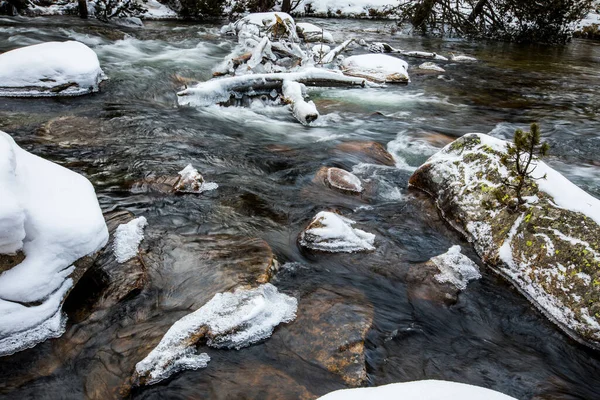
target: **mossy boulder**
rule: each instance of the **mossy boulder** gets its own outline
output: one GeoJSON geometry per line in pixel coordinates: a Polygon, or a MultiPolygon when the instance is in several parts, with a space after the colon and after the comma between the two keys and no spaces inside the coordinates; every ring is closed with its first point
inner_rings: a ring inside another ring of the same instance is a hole
{"type": "Polygon", "coordinates": [[[541,177],[547,174],[547,178],[530,182],[524,195],[528,203],[518,208],[512,207],[497,194],[503,191],[510,197],[510,191],[503,183],[509,172],[500,160],[506,149],[507,142],[481,134],[469,134],[458,139],[433,156],[413,174],[408,184],[430,194],[446,220],[472,242],[481,259],[514,284],[534,305],[575,339],[594,347],[600,347],[600,224],[599,219],[600,201],[586,193],[541,161],[536,159],[537,168],[535,175],[541,177]]]}

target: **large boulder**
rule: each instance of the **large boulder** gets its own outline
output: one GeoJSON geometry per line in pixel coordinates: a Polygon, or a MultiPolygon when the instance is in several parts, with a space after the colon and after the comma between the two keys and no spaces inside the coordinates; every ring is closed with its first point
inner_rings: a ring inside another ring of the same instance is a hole
{"type": "Polygon", "coordinates": [[[47,339],[60,336],[64,331],[66,319],[61,309],[65,297],[92,263],[92,259],[86,256],[94,254],[106,244],[108,237],[107,229],[92,184],[81,175],[29,153],[20,148],[9,135],[0,131],[0,186],[2,190],[0,201],[0,253],[11,257],[2,256],[0,283],[0,356],[8,355],[33,346],[47,339]]]}
{"type": "Polygon", "coordinates": [[[482,134],[468,134],[448,145],[432,157],[413,174],[408,184],[430,194],[448,222],[471,241],[482,260],[493,267],[512,283],[546,315],[573,337],[589,345],[599,347],[600,340],[600,201],[579,188],[540,160],[534,160],[536,177],[547,176],[532,183],[525,194],[527,203],[519,208],[506,204],[496,195],[501,190],[508,191],[504,184],[509,172],[500,159],[506,152],[507,142],[482,134]]]}
{"type": "Polygon", "coordinates": [[[72,96],[85,94],[98,91],[100,83],[105,77],[99,63],[98,58],[94,51],[84,44],[76,41],[68,41],[64,42],[47,42],[16,49],[0,54],[0,96],[21,97],[72,96]]]}

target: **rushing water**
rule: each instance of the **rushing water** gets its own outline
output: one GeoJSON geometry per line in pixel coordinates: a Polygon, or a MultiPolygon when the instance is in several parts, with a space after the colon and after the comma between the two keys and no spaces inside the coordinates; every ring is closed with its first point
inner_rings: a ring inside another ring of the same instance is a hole
{"type": "MultiPolygon", "coordinates": [[[[446,251],[452,244],[460,244],[471,258],[477,259],[467,243],[441,220],[425,196],[406,189],[411,172],[451,139],[476,130],[507,139],[516,128],[540,121],[544,138],[552,145],[549,163],[592,194],[600,198],[600,44],[579,40],[560,48],[410,37],[391,30],[389,23],[370,21],[316,20],[332,32],[338,41],[350,35],[388,42],[396,48],[472,54],[481,61],[470,64],[447,63],[444,75],[411,73],[411,84],[380,89],[311,89],[310,94],[323,116],[314,127],[301,127],[285,108],[177,108],[175,94],[181,85],[175,76],[201,80],[210,79],[212,67],[233,49],[233,39],[220,37],[217,25],[174,22],[147,22],[143,29],[116,27],[72,18],[0,19],[0,52],[43,41],[75,39],[94,48],[109,79],[99,94],[74,98],[20,99],[0,98],[0,128],[12,134],[22,147],[85,175],[94,183],[103,210],[125,209],[149,219],[147,247],[163,235],[224,234],[263,238],[270,246],[281,264],[296,262],[279,273],[273,282],[284,292],[297,296],[323,286],[358,291],[374,309],[373,325],[367,337],[366,360],[370,385],[430,378],[465,382],[495,389],[521,399],[600,399],[600,354],[571,341],[501,278],[482,265],[482,279],[471,283],[452,307],[409,296],[404,278],[409,267],[446,251]],[[335,208],[357,221],[361,228],[377,235],[377,249],[374,253],[347,255],[308,254],[297,247],[297,235],[317,211],[335,208]],[[191,162],[210,181],[218,182],[220,189],[197,196],[162,196],[128,191],[130,182],[152,175],[172,175],[191,162]],[[366,199],[330,194],[310,182],[321,165],[350,169],[376,188],[366,199]],[[367,164],[359,155],[339,149],[340,143],[371,140],[383,143],[396,158],[396,168],[367,164]],[[40,134],[40,126],[60,116],[81,117],[75,129],[59,137],[40,134]]],[[[202,304],[202,281],[192,269],[180,272],[174,284],[167,272],[150,271],[150,287],[107,313],[93,324],[72,318],[64,337],[0,360],[0,393],[3,398],[115,398],[133,367],[174,321],[202,304]]],[[[342,379],[285,350],[275,331],[274,338],[240,351],[208,351],[213,359],[207,369],[184,372],[157,386],[132,393],[137,398],[295,398],[291,383],[305,387],[313,396],[344,387],[342,379]],[[275,371],[276,379],[258,379],[264,371],[275,371]]],[[[423,60],[407,60],[413,68],[423,60]]]]}

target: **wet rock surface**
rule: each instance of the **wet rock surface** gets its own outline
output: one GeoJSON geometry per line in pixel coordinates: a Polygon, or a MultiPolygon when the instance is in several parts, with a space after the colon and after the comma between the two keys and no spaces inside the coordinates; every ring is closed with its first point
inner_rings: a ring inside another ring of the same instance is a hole
{"type": "Polygon", "coordinates": [[[272,339],[283,342],[286,351],[297,355],[306,361],[322,368],[341,377],[348,386],[359,386],[365,383],[367,378],[365,359],[365,342],[366,336],[372,324],[374,311],[372,306],[366,298],[358,291],[337,288],[323,287],[300,298],[297,319],[292,323],[279,329],[277,337],[272,339]]]}
{"type": "Polygon", "coordinates": [[[361,180],[353,174],[340,168],[329,167],[323,167],[316,172],[315,180],[322,183],[331,188],[345,194],[358,194],[362,193],[364,189],[361,180]]]}
{"type": "Polygon", "coordinates": [[[354,141],[342,143],[336,147],[336,150],[345,153],[349,153],[353,155],[364,162],[370,162],[390,166],[394,166],[395,164],[394,160],[390,153],[380,143],[371,141],[364,142],[354,141]]]}

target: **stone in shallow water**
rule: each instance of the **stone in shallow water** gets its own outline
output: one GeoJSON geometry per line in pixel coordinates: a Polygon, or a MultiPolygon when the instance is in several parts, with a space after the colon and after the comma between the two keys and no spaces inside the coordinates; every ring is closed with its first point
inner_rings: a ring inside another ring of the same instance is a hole
{"type": "Polygon", "coordinates": [[[372,324],[374,311],[371,305],[364,295],[354,289],[320,288],[300,299],[297,319],[292,323],[278,330],[277,337],[272,340],[285,343],[283,348],[309,362],[319,366],[339,376],[350,386],[359,386],[366,382],[367,375],[365,361],[365,343],[366,336],[372,324]]]}
{"type": "Polygon", "coordinates": [[[508,170],[500,161],[506,150],[507,142],[482,134],[468,134],[458,139],[433,156],[412,175],[409,184],[431,194],[449,222],[470,240],[483,261],[493,266],[540,309],[570,335],[576,339],[594,347],[600,347],[600,286],[592,283],[600,279],[600,201],[579,188],[541,161],[535,160],[536,174],[548,176],[526,189],[527,204],[516,210],[499,203],[494,193],[508,175],[508,170]]]}
{"type": "Polygon", "coordinates": [[[364,189],[361,181],[358,177],[351,173],[342,169],[331,167],[332,168],[322,167],[317,173],[315,179],[317,182],[321,182],[331,188],[347,194],[357,194],[362,193],[364,189]]]}
{"type": "Polygon", "coordinates": [[[301,246],[314,250],[330,252],[353,252],[374,250],[375,235],[352,227],[355,222],[332,212],[323,211],[318,213],[304,231],[300,235],[299,242],[301,246]]]}
{"type": "Polygon", "coordinates": [[[406,83],[410,80],[407,72],[408,66],[406,62],[396,57],[382,54],[366,54],[362,55],[352,56],[343,60],[342,65],[343,74],[364,78],[375,82],[390,83],[406,83]]]}
{"type": "Polygon", "coordinates": [[[395,166],[395,162],[391,154],[379,143],[371,141],[364,142],[356,141],[351,141],[349,142],[341,143],[336,148],[336,150],[346,153],[350,153],[356,156],[360,161],[375,163],[390,166],[395,166]]]}

